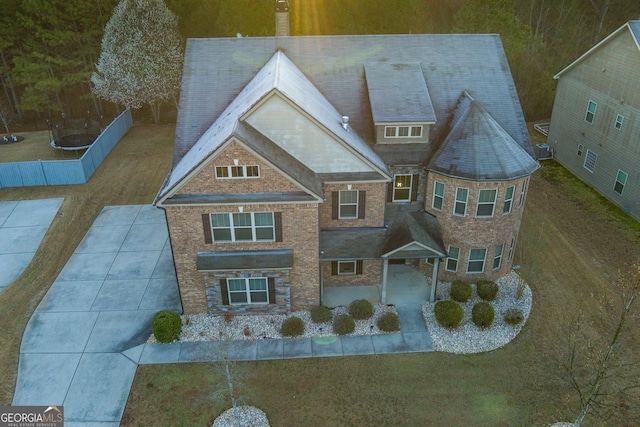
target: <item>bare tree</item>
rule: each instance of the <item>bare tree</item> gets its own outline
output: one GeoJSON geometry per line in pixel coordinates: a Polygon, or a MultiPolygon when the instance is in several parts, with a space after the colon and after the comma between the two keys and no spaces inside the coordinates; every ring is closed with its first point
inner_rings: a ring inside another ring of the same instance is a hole
{"type": "Polygon", "coordinates": [[[0,100],[0,121],[4,128],[6,133],[9,134],[10,132],[9,125],[17,116],[17,114],[10,103],[6,98],[2,97],[0,100]]]}

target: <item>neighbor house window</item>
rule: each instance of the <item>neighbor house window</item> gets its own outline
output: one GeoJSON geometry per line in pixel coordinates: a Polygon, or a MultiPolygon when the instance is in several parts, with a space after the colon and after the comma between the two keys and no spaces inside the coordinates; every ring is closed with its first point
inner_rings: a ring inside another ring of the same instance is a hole
{"type": "Polygon", "coordinates": [[[231,278],[227,280],[227,287],[230,304],[268,304],[268,283],[267,278],[231,278]]]}
{"type": "Polygon", "coordinates": [[[590,100],[589,100],[585,118],[585,121],[590,124],[592,124],[594,119],[597,107],[596,103],[590,100]]]}
{"type": "Polygon", "coordinates": [[[468,196],[468,189],[458,187],[456,190],[456,196],[454,208],[454,215],[465,216],[468,196]]]}
{"type": "Polygon", "coordinates": [[[501,264],[502,257],[504,245],[503,244],[496,246],[495,251],[495,253],[493,263],[493,270],[496,270],[500,268],[501,264]]]}
{"type": "Polygon", "coordinates": [[[433,195],[432,206],[434,209],[441,210],[443,206],[444,195],[444,191],[445,187],[443,183],[436,181],[434,183],[434,190],[433,195]]]}
{"type": "Polygon", "coordinates": [[[420,138],[422,135],[422,126],[385,126],[385,138],[420,138]]]}
{"type": "Polygon", "coordinates": [[[511,186],[506,189],[504,205],[503,206],[503,215],[509,214],[511,212],[512,208],[512,204],[515,190],[515,186],[511,186]]]}
{"type": "Polygon", "coordinates": [[[337,274],[340,275],[355,275],[356,273],[356,262],[357,261],[354,260],[350,261],[338,261],[338,269],[337,274]]]}
{"type": "Polygon", "coordinates": [[[582,144],[578,144],[577,153],[578,156],[582,156],[584,149],[584,145],[582,144]]]}
{"type": "Polygon", "coordinates": [[[273,212],[252,212],[250,213],[225,213],[211,214],[210,219],[213,242],[265,241],[272,241],[275,239],[274,216],[273,212]]]}
{"type": "Polygon", "coordinates": [[[614,191],[621,195],[623,193],[627,178],[627,174],[621,170],[618,170],[614,187],[614,191]]]}
{"type": "Polygon", "coordinates": [[[393,202],[404,201],[411,201],[412,187],[412,175],[395,175],[393,191],[393,202]]]}
{"type": "Polygon", "coordinates": [[[519,203],[519,207],[522,207],[525,198],[526,192],[527,183],[527,179],[526,178],[523,182],[521,191],[520,196],[519,203]]]}
{"type": "Polygon", "coordinates": [[[623,124],[624,118],[622,115],[618,114],[617,115],[614,127],[619,130],[621,129],[623,124]]]}
{"type": "Polygon", "coordinates": [[[358,218],[358,190],[344,190],[339,192],[339,219],[353,219],[358,218]]]}
{"type": "Polygon", "coordinates": [[[597,154],[587,149],[587,150],[583,166],[586,169],[590,172],[593,173],[594,171],[597,159],[597,154]]]}
{"type": "Polygon", "coordinates": [[[497,190],[493,189],[489,190],[488,189],[484,189],[479,191],[479,195],[478,199],[476,215],[478,217],[492,217],[494,213],[495,203],[496,202],[497,190]]]}
{"type": "Polygon", "coordinates": [[[479,249],[471,249],[469,255],[468,265],[467,270],[468,273],[482,273],[484,270],[484,266],[486,255],[487,250],[478,248],[479,249]]]}
{"type": "Polygon", "coordinates": [[[219,166],[215,167],[216,178],[254,178],[259,177],[259,166],[255,165],[243,166],[219,166]]]}
{"type": "Polygon", "coordinates": [[[510,243],[508,256],[508,260],[511,261],[513,258],[515,246],[515,238],[512,238],[510,243]]]}
{"type": "Polygon", "coordinates": [[[447,271],[456,272],[458,267],[459,254],[460,250],[458,247],[453,246],[449,246],[448,249],[448,257],[446,263],[446,269],[447,271]]]}

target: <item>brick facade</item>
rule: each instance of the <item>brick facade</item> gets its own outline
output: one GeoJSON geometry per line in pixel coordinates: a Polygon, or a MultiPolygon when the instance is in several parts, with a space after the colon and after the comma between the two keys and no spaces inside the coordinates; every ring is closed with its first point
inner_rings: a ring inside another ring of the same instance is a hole
{"type": "Polygon", "coordinates": [[[323,286],[326,288],[332,287],[353,286],[361,286],[378,285],[381,283],[382,265],[382,260],[363,260],[362,274],[348,275],[336,275],[332,274],[332,261],[322,262],[322,274],[323,286]]]}
{"type": "MultiPolygon", "coordinates": [[[[484,182],[464,180],[429,172],[425,197],[425,210],[438,218],[445,249],[451,246],[459,247],[460,251],[456,272],[446,271],[446,260],[440,263],[439,276],[440,280],[465,280],[473,283],[480,279],[495,280],[509,272],[512,265],[514,247],[510,254],[511,242],[516,242],[524,208],[528,181],[528,177],[507,181],[494,181],[484,182]],[[476,218],[476,211],[479,191],[483,189],[497,189],[497,195],[493,216],[489,218],[476,218]],[[483,273],[467,273],[470,249],[487,249],[483,273]],[[457,187],[468,188],[467,207],[465,217],[453,215],[457,187]],[[433,209],[433,190],[435,181],[443,183],[445,187],[442,210],[433,209]],[[511,213],[504,214],[503,210],[505,202],[506,189],[515,185],[511,213]],[[497,245],[504,245],[500,267],[494,270],[493,265],[497,245]],[[525,185],[525,195],[521,205],[520,200],[523,185],[525,185]]],[[[431,268],[427,265],[425,271],[431,268]]]]}
{"type": "Polygon", "coordinates": [[[384,225],[384,214],[387,183],[361,183],[355,182],[350,184],[325,184],[326,202],[320,206],[320,228],[357,227],[380,227],[384,225]],[[333,207],[332,193],[343,190],[348,190],[348,185],[351,185],[351,190],[366,191],[365,214],[364,219],[333,219],[334,205],[333,207]]]}

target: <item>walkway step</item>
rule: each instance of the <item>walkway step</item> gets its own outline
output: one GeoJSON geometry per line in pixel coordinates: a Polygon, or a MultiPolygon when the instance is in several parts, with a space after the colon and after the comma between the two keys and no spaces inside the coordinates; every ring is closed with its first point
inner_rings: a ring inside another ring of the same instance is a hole
{"type": "Polygon", "coordinates": [[[401,330],[403,333],[408,332],[425,332],[427,331],[420,304],[398,304],[396,307],[401,326],[401,330]]]}

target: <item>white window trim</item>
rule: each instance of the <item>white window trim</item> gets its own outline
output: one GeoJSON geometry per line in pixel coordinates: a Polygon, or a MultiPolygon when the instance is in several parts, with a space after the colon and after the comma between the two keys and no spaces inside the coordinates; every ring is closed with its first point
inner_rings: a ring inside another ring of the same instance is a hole
{"type": "MultiPolygon", "coordinates": [[[[275,242],[275,220],[273,212],[244,212],[251,215],[251,220],[252,240],[236,240],[235,233],[236,226],[234,224],[233,217],[234,213],[210,213],[210,224],[212,241],[215,243],[250,242],[275,242]],[[255,218],[255,214],[265,213],[271,214],[272,222],[272,226],[271,224],[273,239],[257,239],[256,229],[261,228],[267,228],[270,226],[256,226],[255,218]],[[213,227],[213,215],[229,215],[229,227],[213,227]],[[216,240],[214,230],[219,229],[226,229],[230,228],[231,240],[216,240]]],[[[239,226],[237,227],[248,228],[248,226],[239,226]]]]}
{"type": "Polygon", "coordinates": [[[479,218],[491,218],[494,216],[497,197],[498,191],[497,189],[480,189],[478,192],[478,201],[476,207],[476,217],[479,218]],[[494,196],[494,198],[492,202],[480,202],[480,194],[484,191],[495,191],[494,196]],[[491,204],[492,206],[492,210],[490,215],[478,215],[478,211],[480,206],[483,205],[488,205],[491,204]]]}
{"type": "Polygon", "coordinates": [[[487,255],[487,249],[485,248],[473,248],[469,250],[469,254],[467,268],[467,274],[480,274],[484,273],[487,255]],[[482,264],[482,267],[480,271],[469,271],[469,267],[471,262],[472,262],[476,263],[481,261],[481,260],[477,259],[471,259],[471,253],[475,250],[483,250],[484,252],[484,256],[482,260],[482,264]]]}
{"type": "Polygon", "coordinates": [[[617,114],[616,119],[614,123],[614,128],[618,130],[621,130],[623,125],[624,120],[624,116],[620,114],[617,114]]]}
{"type": "Polygon", "coordinates": [[[615,180],[613,189],[617,194],[622,195],[624,191],[628,178],[628,174],[620,169],[618,169],[615,180]],[[624,183],[619,181],[618,178],[621,172],[623,175],[624,173],[625,179],[624,183]],[[616,186],[618,183],[622,185],[622,189],[619,193],[616,189],[616,186]]]}
{"type": "Polygon", "coordinates": [[[454,201],[453,210],[453,215],[456,216],[462,217],[466,216],[466,213],[469,195],[469,190],[468,188],[460,187],[456,187],[455,197],[454,201]],[[464,201],[464,202],[458,200],[458,190],[461,189],[466,190],[466,197],[464,201]],[[456,207],[458,203],[463,203],[464,205],[464,212],[461,214],[456,213],[456,207]]]}
{"type": "Polygon", "coordinates": [[[215,172],[215,177],[222,180],[229,179],[251,179],[260,178],[260,169],[259,165],[237,165],[239,166],[231,165],[226,166],[217,166],[214,168],[215,172]],[[256,167],[258,171],[258,176],[247,176],[247,167],[256,167]],[[233,167],[241,167],[243,175],[241,176],[232,176],[231,171],[233,167]],[[218,176],[218,168],[227,168],[227,176],[218,176]]]}
{"type": "Polygon", "coordinates": [[[501,268],[502,260],[504,249],[504,244],[501,244],[496,246],[493,262],[493,271],[498,270],[501,268]],[[498,248],[500,248],[500,252],[498,254],[498,248]],[[496,265],[496,260],[498,263],[497,267],[496,265]]]}
{"type": "Polygon", "coordinates": [[[437,181],[434,181],[433,193],[432,198],[432,207],[433,209],[441,211],[444,206],[444,204],[445,184],[441,182],[437,181]],[[438,184],[442,184],[442,194],[441,196],[436,193],[436,191],[438,184]],[[435,205],[436,198],[440,199],[440,208],[437,208],[435,205]]]}
{"type": "Polygon", "coordinates": [[[356,260],[351,260],[347,261],[338,261],[337,270],[337,275],[356,275],[357,273],[357,264],[356,260]],[[349,264],[353,265],[353,271],[351,272],[342,272],[341,269],[342,265],[347,265],[345,264],[349,264]]]}
{"type": "Polygon", "coordinates": [[[522,184],[522,187],[520,195],[519,203],[519,207],[522,207],[525,199],[526,192],[528,181],[529,180],[525,179],[522,184]]]}
{"type": "Polygon", "coordinates": [[[508,187],[505,191],[505,200],[503,206],[503,215],[506,215],[511,213],[513,208],[513,201],[516,189],[515,185],[508,187]],[[508,197],[508,191],[511,187],[512,190],[511,195],[511,197],[508,197]],[[508,209],[504,209],[507,205],[508,202],[508,209]]]}
{"type": "Polygon", "coordinates": [[[460,252],[460,248],[450,245],[449,244],[447,254],[451,253],[451,248],[456,248],[458,251],[458,256],[456,257],[450,257],[452,256],[447,257],[447,259],[445,263],[445,270],[448,271],[453,272],[457,272],[458,268],[460,252]],[[454,260],[456,264],[456,265],[455,269],[450,269],[449,266],[449,262],[450,260],[454,260]]]}
{"type": "Polygon", "coordinates": [[[591,173],[594,173],[596,164],[597,162],[598,155],[594,152],[588,149],[587,150],[583,164],[583,167],[588,171],[591,173]],[[590,154],[596,157],[593,160],[593,165],[591,169],[587,166],[587,161],[589,160],[590,154]]]}
{"type": "Polygon", "coordinates": [[[585,115],[585,122],[586,122],[591,125],[594,121],[597,110],[597,103],[589,99],[587,109],[585,115]],[[594,106],[594,110],[592,113],[589,111],[589,107],[591,106],[592,103],[595,107],[594,106]],[[588,120],[589,114],[593,114],[592,115],[591,121],[588,120]]]}
{"type": "Polygon", "coordinates": [[[342,219],[349,220],[358,219],[359,215],[359,196],[360,198],[359,190],[339,190],[338,199],[338,219],[342,219]],[[344,192],[356,192],[356,199],[355,203],[341,203],[341,194],[344,192]],[[354,216],[342,216],[342,211],[341,206],[353,206],[354,204],[356,208],[354,216]]]}
{"type": "Polygon", "coordinates": [[[413,174],[395,174],[394,177],[393,187],[392,200],[394,202],[411,202],[411,198],[413,189],[413,174]],[[409,177],[409,187],[396,187],[396,179],[399,177],[409,177]],[[396,189],[408,189],[408,197],[405,199],[396,199],[396,189]]]}
{"type": "Polygon", "coordinates": [[[258,305],[265,305],[269,304],[269,290],[268,279],[265,277],[249,277],[245,278],[227,278],[227,288],[228,300],[230,305],[241,305],[245,304],[258,305]],[[247,302],[232,302],[231,294],[239,294],[244,291],[233,291],[230,289],[229,282],[231,280],[244,280],[245,284],[245,288],[244,292],[246,296],[247,302]],[[257,279],[264,280],[265,286],[266,284],[265,290],[251,291],[250,289],[249,280],[252,279],[257,279]],[[251,302],[251,292],[260,292],[266,294],[266,301],[256,302],[251,302]]]}
{"type": "Polygon", "coordinates": [[[423,125],[396,125],[394,126],[384,126],[384,137],[388,139],[414,138],[412,139],[422,138],[423,130],[423,125]],[[408,136],[399,136],[399,132],[400,128],[408,128],[408,136]],[[387,129],[394,129],[393,135],[387,135],[387,129]],[[419,135],[413,135],[413,129],[420,129],[419,135]]]}
{"type": "Polygon", "coordinates": [[[584,145],[582,144],[578,144],[578,146],[576,154],[581,157],[584,151],[584,145]]]}

